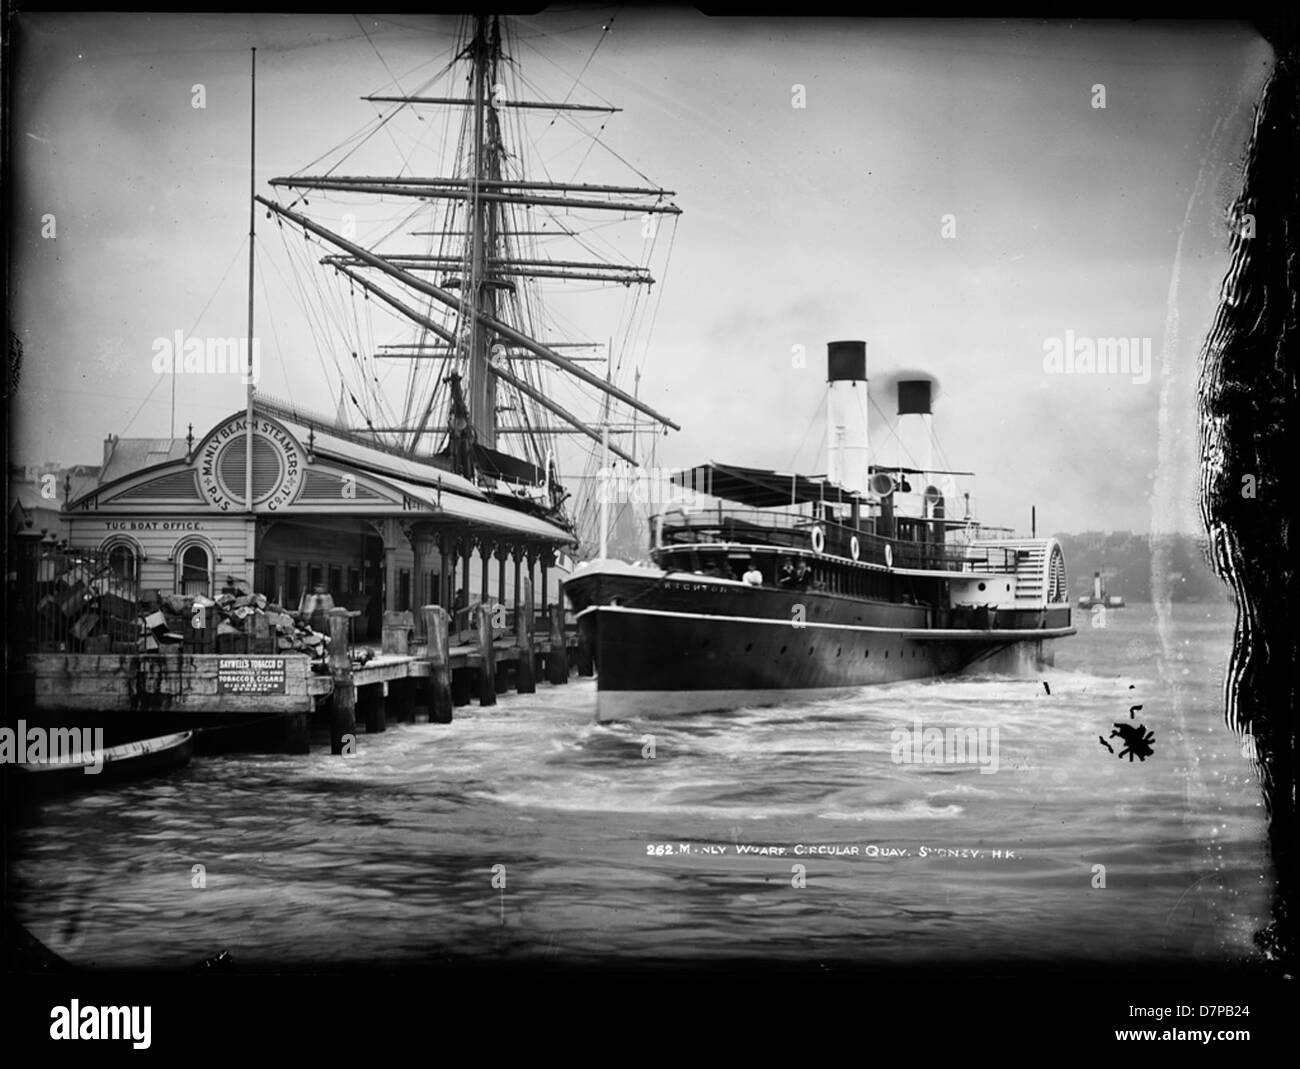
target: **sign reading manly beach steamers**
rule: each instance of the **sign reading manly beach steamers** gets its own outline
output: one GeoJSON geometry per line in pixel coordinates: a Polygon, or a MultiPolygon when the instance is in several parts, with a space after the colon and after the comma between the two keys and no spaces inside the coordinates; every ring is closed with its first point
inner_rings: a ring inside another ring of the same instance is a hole
{"type": "MultiPolygon", "coordinates": [[[[294,438],[271,420],[255,418],[253,441],[253,497],[255,504],[270,510],[281,508],[294,499],[302,482],[305,463],[301,450],[294,438]]],[[[238,415],[222,425],[207,439],[198,457],[199,480],[203,496],[215,507],[224,511],[241,511],[244,507],[246,448],[246,418],[238,415]]]]}

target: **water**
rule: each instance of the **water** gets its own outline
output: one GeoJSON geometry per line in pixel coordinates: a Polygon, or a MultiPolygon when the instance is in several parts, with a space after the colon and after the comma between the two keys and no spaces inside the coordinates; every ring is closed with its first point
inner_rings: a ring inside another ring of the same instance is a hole
{"type": "Polygon", "coordinates": [[[748,958],[869,962],[1230,962],[1252,957],[1251,934],[1264,923],[1269,888],[1263,813],[1254,769],[1222,719],[1221,692],[1232,622],[1231,607],[1176,605],[1162,637],[1150,605],[1126,608],[1058,644],[1057,666],[1038,679],[960,678],[866,688],[852,698],[651,723],[597,726],[592,680],[459,710],[453,725],[403,725],[359,740],[357,755],[201,757],[174,775],[108,792],[50,801],[18,833],[9,894],[17,916],[36,937],[77,964],[94,967],[188,967],[226,948],[241,968],[407,965],[465,956],[487,961],[640,962],[748,958]],[[986,729],[985,764],[896,763],[891,732],[915,726],[986,729]],[[1143,762],[1120,759],[1101,744],[1117,721],[1154,731],[1154,754],[1143,762]],[[741,844],[785,851],[739,855],[741,844]],[[845,853],[795,854],[800,845],[845,853]]]}

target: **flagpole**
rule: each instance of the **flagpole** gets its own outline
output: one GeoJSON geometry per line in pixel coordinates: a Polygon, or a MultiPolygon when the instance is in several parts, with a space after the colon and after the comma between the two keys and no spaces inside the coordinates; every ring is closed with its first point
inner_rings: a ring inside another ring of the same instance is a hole
{"type": "Polygon", "coordinates": [[[252,475],[253,469],[253,407],[254,403],[253,378],[254,287],[255,193],[255,104],[256,48],[251,48],[251,59],[249,211],[249,263],[248,322],[246,352],[246,452],[245,495],[246,511],[253,513],[252,475]]]}

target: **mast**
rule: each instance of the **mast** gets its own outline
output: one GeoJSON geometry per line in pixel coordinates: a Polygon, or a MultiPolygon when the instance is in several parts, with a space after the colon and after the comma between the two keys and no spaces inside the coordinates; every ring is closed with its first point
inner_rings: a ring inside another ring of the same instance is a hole
{"type": "Polygon", "coordinates": [[[602,426],[602,482],[600,504],[600,560],[608,560],[609,498],[610,491],[609,452],[609,423],[608,418],[602,426]]]}
{"type": "Polygon", "coordinates": [[[256,200],[281,219],[334,247],[319,261],[422,331],[412,345],[380,345],[373,360],[410,360],[405,403],[392,426],[376,427],[367,420],[367,434],[414,458],[423,443],[449,432],[453,421],[446,407],[455,393],[461,400],[459,422],[481,448],[496,449],[500,441],[534,461],[550,452],[550,435],[578,435],[598,446],[607,461],[610,454],[634,464],[638,424],[633,423],[630,452],[608,439],[628,432],[621,426],[610,428],[612,400],[668,430],[679,425],[603,376],[580,365],[593,358],[560,354],[577,343],[540,341],[554,325],[540,318],[532,288],[534,281],[556,280],[650,287],[655,281],[648,267],[617,252],[607,260],[566,254],[572,246],[600,256],[575,230],[566,215],[597,210],[626,217],[681,214],[672,193],[642,175],[645,185],[565,182],[526,172],[508,143],[503,117],[539,112],[609,114],[622,109],[549,100],[523,100],[499,83],[511,80],[510,32],[496,16],[476,15],[465,22],[455,57],[461,87],[445,96],[372,94],[363,99],[421,110],[427,107],[460,109],[454,165],[441,176],[349,174],[326,172],[271,178],[271,187],[293,191],[294,201],[284,207],[263,196],[256,200]],[[292,210],[311,190],[423,202],[432,212],[434,227],[414,226],[406,236],[442,238],[421,249],[367,248],[292,210]],[[603,394],[603,425],[576,415],[555,400],[555,370],[603,394]],[[560,248],[542,248],[518,238],[565,238],[560,248]]]}
{"type": "MultiPolygon", "coordinates": [[[[256,191],[255,180],[255,74],[256,47],[251,49],[250,70],[250,162],[249,185],[249,265],[248,306],[248,323],[246,345],[246,368],[245,499],[246,511],[251,515],[254,510],[252,481],[254,441],[253,429],[254,413],[253,355],[254,301],[256,191]]],[[[247,555],[252,561],[254,546],[250,544],[247,555]]],[[[249,534],[249,543],[253,541],[255,534],[249,534]]]]}
{"type": "Polygon", "coordinates": [[[489,288],[485,286],[485,272],[489,255],[488,245],[492,238],[491,203],[480,196],[481,183],[490,177],[488,157],[491,147],[486,141],[486,83],[490,64],[485,15],[475,15],[475,37],[472,43],[473,115],[473,171],[470,187],[470,282],[463,292],[470,302],[470,347],[468,375],[469,417],[481,443],[490,448],[495,448],[495,393],[487,370],[489,346],[488,331],[480,321],[480,313],[494,314],[495,309],[489,288]]]}

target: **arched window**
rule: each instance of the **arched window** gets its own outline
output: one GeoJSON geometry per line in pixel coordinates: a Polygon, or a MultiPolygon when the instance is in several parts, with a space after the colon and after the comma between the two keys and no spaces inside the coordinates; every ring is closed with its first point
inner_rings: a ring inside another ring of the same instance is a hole
{"type": "Polygon", "coordinates": [[[108,562],[111,573],[115,578],[124,582],[135,582],[138,578],[138,560],[135,550],[129,543],[119,542],[110,546],[108,552],[108,562]]]}
{"type": "Polygon", "coordinates": [[[211,596],[212,590],[212,565],[211,554],[202,543],[193,542],[184,548],[177,561],[179,590],[182,595],[194,595],[201,594],[211,596]]]}
{"type": "Polygon", "coordinates": [[[107,567],[107,573],[100,572],[103,585],[101,593],[109,592],[133,600],[138,595],[138,586],[144,553],[138,543],[126,536],[117,535],[106,540],[100,544],[101,559],[107,567]]]}

